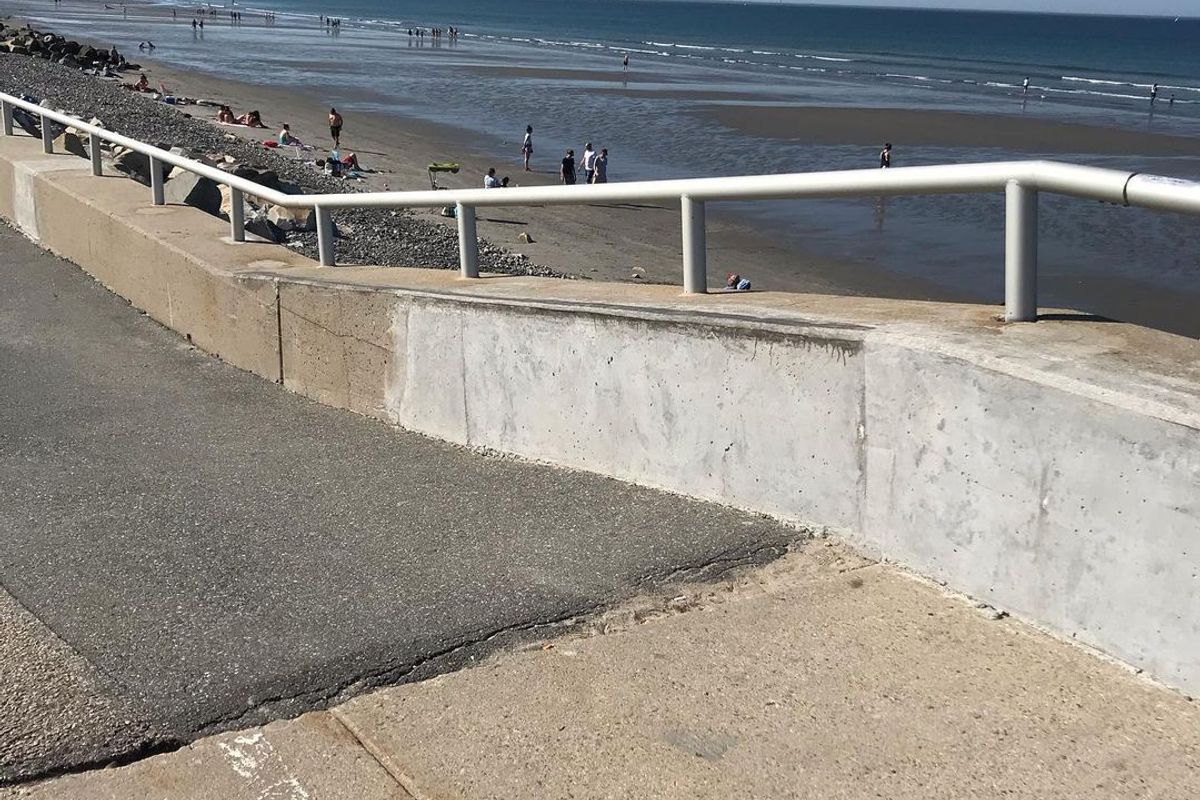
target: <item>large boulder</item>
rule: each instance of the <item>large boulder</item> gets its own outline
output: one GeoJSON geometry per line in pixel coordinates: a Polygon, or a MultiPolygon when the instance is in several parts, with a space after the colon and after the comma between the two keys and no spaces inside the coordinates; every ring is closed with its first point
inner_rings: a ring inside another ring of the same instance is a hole
{"type": "Polygon", "coordinates": [[[90,157],[81,137],[76,133],[69,131],[65,131],[54,138],[54,149],[58,152],[67,152],[83,158],[90,157]]]}
{"type": "Polygon", "coordinates": [[[277,191],[281,191],[281,184],[278,176],[274,171],[268,170],[262,170],[242,165],[236,165],[230,171],[236,176],[241,177],[277,191]]]}
{"type": "Polygon", "coordinates": [[[269,220],[265,214],[259,213],[246,220],[245,225],[245,229],[247,233],[253,234],[273,243],[282,243],[286,238],[284,234],[274,223],[269,220]]]}
{"type": "MultiPolygon", "coordinates": [[[[131,150],[123,150],[114,156],[113,161],[114,168],[124,173],[136,181],[145,185],[150,185],[150,168],[149,157],[139,152],[131,150]]],[[[160,161],[160,167],[163,171],[164,179],[168,170],[160,161]]]]}
{"type": "Polygon", "coordinates": [[[267,210],[267,218],[282,231],[316,231],[317,227],[315,211],[311,209],[296,209],[279,206],[270,206],[267,210]]]}
{"type": "Polygon", "coordinates": [[[164,198],[167,203],[187,205],[195,207],[211,215],[220,216],[222,211],[222,194],[217,183],[209,179],[185,171],[167,181],[164,187],[164,198]]]}

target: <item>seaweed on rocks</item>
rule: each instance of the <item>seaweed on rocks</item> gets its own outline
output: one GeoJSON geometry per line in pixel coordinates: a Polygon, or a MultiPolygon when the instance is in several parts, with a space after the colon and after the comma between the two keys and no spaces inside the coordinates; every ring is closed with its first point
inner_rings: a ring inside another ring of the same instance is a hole
{"type": "MultiPolygon", "coordinates": [[[[49,59],[0,52],[0,89],[10,94],[39,96],[48,105],[82,119],[98,118],[107,129],[165,148],[182,147],[195,156],[230,157],[238,164],[275,173],[281,183],[307,193],[335,193],[364,190],[321,173],[312,163],[290,159],[185,112],[189,106],[172,106],[49,59]]],[[[453,269],[459,264],[457,231],[406,211],[383,209],[339,209],[332,214],[339,233],[337,248],[339,262],[365,265],[453,269]]],[[[481,240],[479,262],[481,270],[505,274],[562,277],[568,276],[481,240]]],[[[315,259],[317,255],[316,234],[295,230],[284,234],[288,246],[315,259]]]]}

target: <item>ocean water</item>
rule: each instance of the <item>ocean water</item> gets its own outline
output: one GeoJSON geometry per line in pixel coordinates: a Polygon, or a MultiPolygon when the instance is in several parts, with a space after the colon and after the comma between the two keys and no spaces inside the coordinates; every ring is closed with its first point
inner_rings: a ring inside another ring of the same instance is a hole
{"type": "MultiPolygon", "coordinates": [[[[218,17],[198,36],[185,23],[191,4],[180,4],[180,22],[129,5],[126,16],[99,3],[53,5],[37,0],[9,8],[55,29],[111,41],[130,53],[144,37],[155,41],[160,61],[228,78],[310,91],[316,106],[335,104],[348,115],[368,110],[453,125],[510,159],[526,123],[535,125],[540,158],[590,140],[610,149],[610,178],[617,180],[871,167],[882,140],[896,138],[881,124],[877,143],[810,143],[783,135],[760,136],[721,124],[709,113],[714,106],[818,106],[952,110],[1088,123],[1197,138],[1196,155],[1156,156],[1147,152],[1107,155],[982,147],[968,140],[938,147],[896,140],[897,165],[1042,157],[1200,179],[1200,19],[1128,18],[636,0],[569,4],[545,0],[275,0],[237,5],[247,19],[237,27],[218,17]],[[631,56],[633,80],[623,84],[606,75],[565,81],[561,70],[617,72],[624,52],[631,56]],[[410,38],[408,27],[460,27],[458,42],[410,38]],[[317,23],[319,13],[344,19],[336,36],[317,23]],[[278,13],[276,25],[265,27],[253,16],[264,8],[278,13]],[[1152,83],[1160,84],[1159,102],[1152,107],[1147,97],[1152,83]],[[1032,85],[1026,96],[1019,86],[1026,76],[1032,85]]],[[[727,210],[797,243],[797,272],[812,258],[844,264],[847,284],[854,284],[854,265],[867,264],[934,285],[936,296],[992,301],[1002,298],[1002,200],[998,197],[939,197],[756,204],[727,210]]],[[[1200,336],[1190,303],[1200,299],[1200,227],[1191,219],[1047,197],[1041,205],[1043,304],[1072,305],[1200,336]]]]}

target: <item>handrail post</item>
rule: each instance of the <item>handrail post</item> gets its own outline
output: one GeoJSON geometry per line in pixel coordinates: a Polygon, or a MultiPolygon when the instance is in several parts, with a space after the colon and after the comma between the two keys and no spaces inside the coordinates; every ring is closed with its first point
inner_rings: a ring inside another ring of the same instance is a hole
{"type": "Polygon", "coordinates": [[[40,124],[44,154],[53,154],[54,150],[52,133],[50,127],[50,120],[44,114],[40,118],[40,124]]]}
{"type": "Polygon", "coordinates": [[[3,135],[10,136],[14,135],[13,118],[13,106],[7,101],[0,101],[0,117],[2,117],[3,129],[3,135]]]}
{"type": "Polygon", "coordinates": [[[151,182],[153,204],[157,206],[165,205],[163,171],[163,164],[156,158],[150,155],[149,160],[150,183],[151,182]]]}
{"type": "Polygon", "coordinates": [[[89,134],[89,152],[91,163],[92,174],[95,176],[103,176],[102,150],[101,139],[95,134],[89,134]]]}
{"type": "Polygon", "coordinates": [[[239,189],[230,187],[230,198],[231,202],[230,213],[231,237],[234,242],[245,242],[244,208],[244,201],[243,192],[239,189]]]}
{"type": "Polygon", "coordinates": [[[705,215],[704,202],[683,194],[681,198],[682,241],[684,276],[684,292],[688,294],[707,293],[706,240],[705,215]]]}
{"type": "Polygon", "coordinates": [[[456,203],[456,214],[458,229],[460,256],[460,270],[462,278],[479,278],[478,258],[479,254],[476,227],[476,212],[474,206],[456,203]]]}
{"type": "Polygon", "coordinates": [[[1013,179],[1006,183],[1005,284],[1005,322],[1035,322],[1037,318],[1038,191],[1013,179]]]}
{"type": "Polygon", "coordinates": [[[331,213],[327,208],[320,206],[315,206],[317,225],[319,261],[321,266],[335,266],[335,233],[331,213]]]}

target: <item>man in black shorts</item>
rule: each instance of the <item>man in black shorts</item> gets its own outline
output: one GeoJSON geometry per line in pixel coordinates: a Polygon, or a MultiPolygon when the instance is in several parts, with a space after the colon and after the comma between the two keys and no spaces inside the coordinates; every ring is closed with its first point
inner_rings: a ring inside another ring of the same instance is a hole
{"type": "Polygon", "coordinates": [[[330,132],[334,148],[337,149],[340,147],[340,133],[342,128],[343,122],[342,116],[337,112],[335,108],[330,108],[328,119],[330,132]]]}

